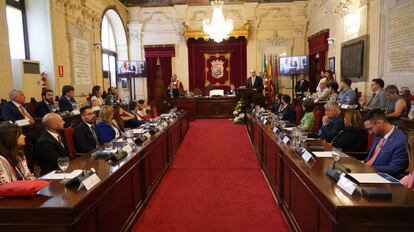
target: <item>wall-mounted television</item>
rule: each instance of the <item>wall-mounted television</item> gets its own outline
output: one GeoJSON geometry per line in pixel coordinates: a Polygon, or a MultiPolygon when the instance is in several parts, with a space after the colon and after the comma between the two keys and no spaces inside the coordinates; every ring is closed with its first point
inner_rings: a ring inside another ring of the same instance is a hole
{"type": "Polygon", "coordinates": [[[367,61],[367,46],[366,42],[368,37],[365,35],[360,37],[347,41],[341,44],[341,78],[343,79],[348,78],[355,82],[360,81],[364,81],[366,75],[365,73],[367,61]]]}
{"type": "Polygon", "coordinates": [[[289,57],[280,57],[279,73],[282,75],[287,75],[304,73],[305,74],[309,73],[309,64],[308,57],[306,56],[291,56],[289,57]]]}
{"type": "Polygon", "coordinates": [[[134,61],[118,60],[117,63],[117,76],[121,78],[124,77],[130,78],[145,77],[147,76],[147,70],[145,61],[134,61]]]}

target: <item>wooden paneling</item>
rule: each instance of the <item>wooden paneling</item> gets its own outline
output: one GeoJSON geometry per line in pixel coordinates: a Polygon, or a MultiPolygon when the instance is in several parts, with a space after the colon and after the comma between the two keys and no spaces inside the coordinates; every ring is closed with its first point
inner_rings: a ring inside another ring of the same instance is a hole
{"type": "Polygon", "coordinates": [[[236,97],[199,97],[195,98],[177,98],[171,99],[172,106],[181,109],[186,110],[190,112],[190,119],[201,118],[230,118],[234,117],[233,114],[238,98],[236,97]]]}

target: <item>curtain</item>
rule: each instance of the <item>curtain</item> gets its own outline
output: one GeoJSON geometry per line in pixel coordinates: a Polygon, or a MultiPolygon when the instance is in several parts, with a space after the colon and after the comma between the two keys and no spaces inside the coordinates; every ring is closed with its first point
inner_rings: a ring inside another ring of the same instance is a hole
{"type": "Polygon", "coordinates": [[[146,61],[148,70],[147,71],[147,81],[148,101],[149,103],[153,99],[154,87],[155,80],[156,76],[157,64],[157,59],[161,60],[160,61],[160,66],[164,82],[164,86],[168,87],[167,86],[169,83],[172,75],[171,58],[175,56],[175,49],[174,45],[161,45],[157,46],[148,46],[144,47],[146,61]]]}
{"type": "MultiPolygon", "coordinates": [[[[218,54],[231,53],[229,69],[230,67],[230,83],[235,85],[236,88],[243,85],[246,85],[247,75],[247,51],[246,53],[247,41],[243,36],[238,38],[230,38],[220,43],[217,43],[212,40],[206,41],[202,39],[194,40],[196,39],[190,39],[187,41],[188,51],[189,77],[189,87],[191,91],[197,88],[203,91],[206,83],[206,60],[204,55],[218,53],[218,54]]],[[[222,86],[221,89],[228,89],[230,86],[222,86]]]]}
{"type": "Polygon", "coordinates": [[[328,49],[328,44],[327,40],[329,37],[329,30],[324,30],[313,35],[308,38],[309,50],[309,60],[310,68],[309,72],[310,90],[311,92],[315,92],[316,86],[319,81],[318,77],[321,70],[325,69],[326,61],[326,53],[328,49]],[[317,60],[316,56],[318,53],[319,59],[317,60]]]}

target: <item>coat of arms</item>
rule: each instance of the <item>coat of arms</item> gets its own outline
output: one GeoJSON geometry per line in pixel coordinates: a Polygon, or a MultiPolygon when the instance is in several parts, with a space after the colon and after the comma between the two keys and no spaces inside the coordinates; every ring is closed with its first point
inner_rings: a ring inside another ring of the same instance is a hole
{"type": "Polygon", "coordinates": [[[211,71],[212,77],[217,78],[215,79],[220,79],[224,74],[224,62],[220,60],[215,60],[211,61],[211,71]]]}

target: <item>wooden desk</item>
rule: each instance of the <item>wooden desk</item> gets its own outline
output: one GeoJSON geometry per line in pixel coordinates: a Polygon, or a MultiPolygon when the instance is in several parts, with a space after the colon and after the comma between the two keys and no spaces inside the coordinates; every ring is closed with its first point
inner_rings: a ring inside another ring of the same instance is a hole
{"type": "Polygon", "coordinates": [[[0,231],[85,231],[89,232],[100,231],[128,231],[132,229],[138,216],[147,202],[163,175],[170,165],[188,127],[188,114],[184,114],[181,118],[168,127],[165,131],[151,138],[147,146],[138,151],[135,155],[128,157],[117,163],[111,164],[101,160],[95,160],[89,154],[71,161],[68,170],[94,168],[101,180],[99,184],[89,191],[82,190],[78,192],[77,187],[66,187],[57,181],[52,181],[49,186],[42,190],[40,195],[30,198],[6,198],[0,199],[0,231]]]}
{"type": "MultiPolygon", "coordinates": [[[[325,174],[325,170],[332,164],[332,159],[326,158],[316,158],[316,163],[310,167],[297,153],[286,146],[276,142],[270,128],[259,123],[254,119],[250,119],[247,126],[259,161],[283,212],[290,226],[293,231],[334,231],[338,232],[345,231],[361,231],[365,232],[372,231],[414,231],[414,222],[412,218],[414,214],[414,192],[399,184],[391,185],[369,185],[384,187],[391,191],[393,196],[392,200],[369,200],[359,196],[350,196],[338,188],[333,180],[325,174]]],[[[373,172],[375,171],[350,157],[341,159],[340,163],[355,172],[373,172]]]]}
{"type": "Polygon", "coordinates": [[[191,119],[204,118],[229,118],[233,117],[233,112],[235,108],[236,104],[238,100],[238,97],[196,97],[194,98],[175,98],[171,99],[172,107],[177,107],[178,109],[182,109],[188,111],[191,119]]]}

